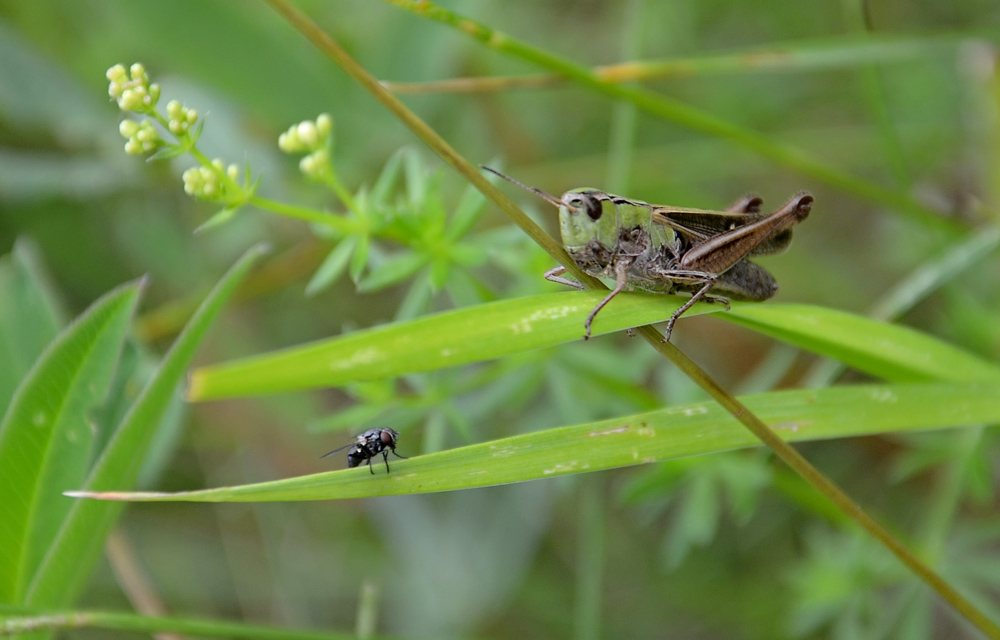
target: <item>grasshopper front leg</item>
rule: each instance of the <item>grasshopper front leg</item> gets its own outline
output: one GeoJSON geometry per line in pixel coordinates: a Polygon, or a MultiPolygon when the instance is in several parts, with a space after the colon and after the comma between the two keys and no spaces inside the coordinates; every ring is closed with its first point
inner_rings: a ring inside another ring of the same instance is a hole
{"type": "Polygon", "coordinates": [[[558,266],[544,273],[543,276],[548,281],[572,287],[580,290],[584,290],[584,286],[579,282],[565,278],[559,277],[568,270],[563,266],[558,266]]]}
{"type": "MultiPolygon", "coordinates": [[[[629,262],[622,260],[615,266],[616,280],[615,287],[604,300],[599,303],[591,312],[586,319],[584,340],[590,339],[591,331],[591,325],[594,318],[597,314],[606,304],[627,286],[627,271],[629,262]]],[[[560,276],[568,270],[563,266],[559,266],[544,273],[544,278],[549,281],[573,287],[580,290],[586,289],[581,283],[560,276]]],[[[630,328],[627,333],[632,336],[632,329],[630,328]]]]}
{"type": "Polygon", "coordinates": [[[591,335],[591,325],[598,312],[616,296],[624,290],[627,284],[628,268],[631,262],[627,260],[618,260],[615,265],[616,283],[614,288],[591,312],[588,316],[585,322],[585,329],[584,340],[588,340],[591,335]]]}

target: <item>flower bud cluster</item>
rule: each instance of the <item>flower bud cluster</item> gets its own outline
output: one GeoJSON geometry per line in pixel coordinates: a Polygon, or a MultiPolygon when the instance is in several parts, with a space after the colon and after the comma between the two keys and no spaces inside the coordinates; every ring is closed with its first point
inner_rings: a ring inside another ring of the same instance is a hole
{"type": "Polygon", "coordinates": [[[151,84],[143,64],[133,63],[127,72],[123,65],[117,64],[107,70],[106,77],[110,82],[108,92],[110,97],[116,100],[122,111],[146,112],[151,110],[155,107],[160,95],[160,88],[158,84],[151,84]]]}
{"type": "Polygon", "coordinates": [[[179,136],[184,134],[198,120],[198,112],[194,109],[183,106],[178,100],[171,100],[166,107],[167,117],[169,118],[168,125],[168,129],[174,134],[179,136]]]}
{"type": "Polygon", "coordinates": [[[332,118],[327,114],[322,114],[314,121],[307,120],[291,126],[288,130],[279,136],[278,145],[281,150],[288,154],[304,152],[310,152],[300,160],[300,169],[305,175],[316,176],[329,168],[330,156],[330,138],[333,126],[332,118]]]}
{"type": "Polygon", "coordinates": [[[214,159],[211,167],[196,167],[186,170],[182,176],[185,192],[194,197],[210,200],[219,200],[225,198],[227,191],[226,185],[220,174],[224,173],[231,181],[236,182],[239,176],[239,167],[235,164],[230,164],[227,168],[221,159],[214,159]]]}
{"type": "Polygon", "coordinates": [[[119,130],[121,134],[127,141],[124,147],[127,154],[136,155],[151,152],[162,142],[158,133],[150,121],[144,120],[141,122],[137,122],[127,119],[121,122],[119,126],[119,130]]]}

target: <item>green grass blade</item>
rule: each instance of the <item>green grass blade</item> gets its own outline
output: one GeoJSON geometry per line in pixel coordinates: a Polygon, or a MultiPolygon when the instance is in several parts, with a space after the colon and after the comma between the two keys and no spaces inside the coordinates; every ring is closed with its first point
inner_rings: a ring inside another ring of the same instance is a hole
{"type": "MultiPolygon", "coordinates": [[[[873,319],[887,321],[894,320],[912,309],[921,301],[993,253],[1000,244],[1000,227],[991,225],[980,229],[949,248],[942,255],[920,265],[893,288],[883,292],[868,314],[873,319]]],[[[803,379],[801,386],[814,387],[829,386],[842,374],[846,366],[840,361],[825,359],[814,364],[803,379]]]]}
{"type": "Polygon", "coordinates": [[[99,299],[49,346],[20,385],[0,425],[0,603],[18,603],[44,554],[54,538],[71,505],[59,497],[62,492],[85,481],[94,436],[87,416],[105,397],[138,298],[139,284],[133,284],[116,289],[99,299]]]}
{"type": "MultiPolygon", "coordinates": [[[[592,291],[551,294],[501,301],[423,317],[414,321],[397,323],[201,369],[192,373],[189,398],[196,401],[327,387],[461,365],[580,340],[584,318],[604,294],[592,291]]],[[[733,311],[720,316],[780,338],[831,357],[842,357],[853,367],[891,380],[910,381],[939,379],[943,371],[954,380],[1000,380],[1000,369],[933,338],[904,327],[882,323],[838,311],[802,305],[733,305],[733,311]]],[[[667,319],[684,299],[672,296],[633,293],[621,294],[600,313],[594,323],[594,336],[667,319]]],[[[694,313],[718,311],[716,306],[696,305],[694,313]]]]}
{"type": "MultiPolygon", "coordinates": [[[[263,251],[260,246],[247,252],[227,273],[207,297],[164,357],[160,365],[118,427],[87,480],[86,486],[91,489],[131,486],[134,482],[160,420],[204,335],[226,301],[263,251]]],[[[33,607],[63,606],[77,594],[120,510],[80,501],[75,503],[41,565],[26,594],[25,603],[33,607]]]]}
{"type": "Polygon", "coordinates": [[[934,338],[907,327],[887,323],[833,309],[798,304],[764,305],[734,304],[731,312],[720,317],[795,345],[807,350],[834,358],[869,374],[894,381],[909,382],[939,380],[978,382],[1000,381],[1000,367],[934,338]]]}
{"type": "MultiPolygon", "coordinates": [[[[468,446],[404,460],[391,459],[391,473],[386,474],[379,458],[374,478],[366,469],[347,469],[264,483],[177,493],[135,492],[69,492],[74,496],[113,500],[213,502],[319,500],[435,492],[497,485],[628,466],[760,445],[759,441],[717,404],[708,402],[586,424],[559,428],[468,446]]],[[[935,383],[912,385],[870,385],[776,392],[742,398],[748,407],[789,441],[803,441],[907,430],[975,425],[1000,421],[1000,384],[935,383]]],[[[407,454],[405,438],[397,448],[407,454]]]]}
{"type": "MultiPolygon", "coordinates": [[[[220,365],[197,369],[192,373],[188,396],[192,401],[309,389],[396,376],[405,373],[433,370],[495,358],[581,339],[586,316],[607,293],[594,291],[542,295],[500,301],[427,316],[412,321],[396,323],[220,365]]],[[[597,316],[593,325],[593,336],[665,320],[684,302],[676,297],[636,294],[621,294],[597,316]]],[[[711,311],[713,306],[701,305],[695,313],[711,311]]]]}
{"type": "MultiPolygon", "coordinates": [[[[719,75],[735,75],[753,73],[802,72],[849,68],[874,63],[885,65],[944,55],[956,48],[964,36],[941,35],[909,37],[872,35],[862,40],[852,36],[792,41],[698,56],[657,59],[638,59],[637,55],[628,54],[620,56],[625,62],[596,66],[592,71],[599,79],[618,83],[719,75]]],[[[384,86],[396,94],[471,93],[548,88],[565,83],[565,78],[556,75],[534,74],[535,75],[458,77],[435,81],[415,82],[383,82],[384,86]]]]}
{"type": "Polygon", "coordinates": [[[200,637],[220,637],[234,639],[261,640],[354,640],[357,636],[349,634],[287,629],[251,624],[205,619],[197,619],[173,616],[169,617],[146,616],[128,613],[97,611],[66,611],[39,613],[19,612],[12,614],[0,610],[0,636],[21,634],[36,631],[49,631],[86,628],[145,633],[164,633],[187,634],[200,637]]]}

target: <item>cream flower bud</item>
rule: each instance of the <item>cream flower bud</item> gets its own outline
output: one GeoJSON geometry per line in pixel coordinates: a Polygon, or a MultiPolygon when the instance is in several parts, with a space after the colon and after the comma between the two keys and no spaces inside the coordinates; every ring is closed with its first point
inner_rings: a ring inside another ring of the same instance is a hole
{"type": "Polygon", "coordinates": [[[126,70],[122,64],[116,64],[109,68],[106,72],[106,78],[110,81],[114,82],[118,82],[123,79],[126,74],[126,70]]]}
{"type": "Polygon", "coordinates": [[[140,129],[140,124],[130,119],[126,119],[120,122],[119,129],[121,135],[126,138],[130,138],[136,135],[140,129]]]}
{"type": "Polygon", "coordinates": [[[329,114],[323,113],[318,116],[316,120],[316,126],[321,138],[326,138],[331,133],[333,124],[332,118],[329,114]]]}
{"type": "Polygon", "coordinates": [[[297,129],[298,139],[308,148],[314,148],[319,140],[319,135],[315,123],[307,120],[298,124],[297,129]]]}

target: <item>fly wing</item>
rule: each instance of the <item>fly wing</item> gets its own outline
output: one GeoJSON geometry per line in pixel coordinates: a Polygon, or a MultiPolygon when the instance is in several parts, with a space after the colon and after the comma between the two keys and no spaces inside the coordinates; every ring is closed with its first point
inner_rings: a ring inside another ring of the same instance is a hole
{"type": "Polygon", "coordinates": [[[322,456],[321,455],[321,459],[344,450],[358,443],[355,442],[351,442],[327,453],[322,456]]]}

